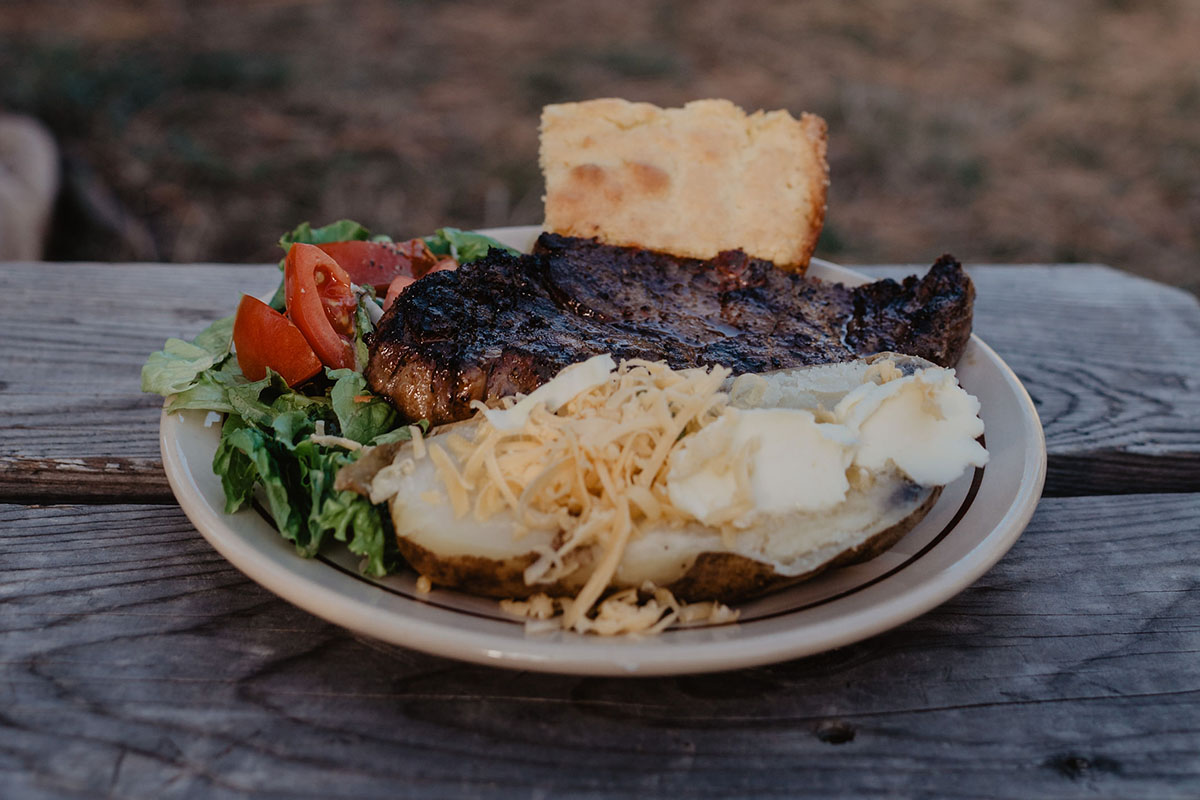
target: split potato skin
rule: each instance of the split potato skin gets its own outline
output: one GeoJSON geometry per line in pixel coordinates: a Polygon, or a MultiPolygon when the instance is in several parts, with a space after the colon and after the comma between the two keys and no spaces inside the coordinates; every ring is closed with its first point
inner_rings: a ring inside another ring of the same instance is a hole
{"type": "MultiPolygon", "coordinates": [[[[869,561],[892,547],[913,529],[935,505],[942,487],[929,489],[923,502],[900,522],[872,535],[865,541],[835,555],[824,563],[800,575],[790,576],[779,574],[773,565],[733,552],[704,551],[696,555],[682,576],[664,586],[685,603],[712,600],[728,604],[743,601],[809,580],[830,569],[869,561]]],[[[595,553],[590,550],[581,554],[581,565],[573,574],[553,583],[526,584],[523,573],[537,558],[532,552],[501,560],[467,555],[441,555],[403,536],[397,536],[399,552],[415,571],[426,577],[436,586],[456,589],[477,595],[499,599],[525,599],[542,592],[552,596],[572,596],[580,589],[595,559],[595,553]]]]}
{"type": "Polygon", "coordinates": [[[536,561],[536,555],[529,553],[502,560],[466,555],[443,556],[402,536],[397,536],[399,552],[414,570],[428,578],[434,586],[458,589],[472,594],[499,599],[524,599],[538,592],[553,594],[566,594],[558,583],[546,585],[527,585],[524,580],[524,570],[536,561]]]}
{"type": "Polygon", "coordinates": [[[681,601],[694,602],[713,599],[726,604],[737,603],[810,580],[829,569],[866,562],[888,550],[906,535],[924,518],[940,496],[941,487],[934,487],[920,506],[901,521],[873,535],[862,543],[843,552],[819,566],[800,575],[788,576],[779,574],[771,564],[751,559],[740,554],[728,552],[704,552],[698,556],[684,576],[666,587],[681,601]]]}
{"type": "MultiPolygon", "coordinates": [[[[621,567],[608,588],[639,588],[647,578],[686,602],[716,601],[730,605],[815,578],[826,570],[872,560],[908,534],[931,510],[941,494],[940,486],[919,486],[897,472],[887,472],[872,478],[873,486],[855,494],[855,509],[779,518],[750,536],[738,532],[731,548],[714,530],[695,523],[671,531],[660,527],[642,531],[642,553],[653,556],[642,563],[633,542],[625,551],[621,567]],[[809,549],[769,551],[771,536],[788,536],[793,527],[800,530],[798,541],[816,541],[809,549]],[[653,558],[656,547],[659,554],[670,550],[670,556],[653,558]],[[791,554],[773,561],[782,552],[791,554]]],[[[480,556],[440,533],[458,525],[442,510],[421,509],[421,500],[411,495],[396,495],[388,502],[399,550],[412,568],[438,586],[496,599],[525,599],[539,593],[568,598],[577,594],[604,554],[599,544],[574,551],[576,569],[552,583],[525,583],[526,570],[539,559],[527,540],[513,541],[510,556],[500,546],[499,557],[480,556]]],[[[774,382],[765,407],[825,407],[859,381],[871,364],[888,357],[905,376],[930,365],[922,359],[894,354],[882,354],[854,363],[788,370],[761,376],[774,382]]],[[[368,453],[338,475],[338,486],[366,493],[373,474],[410,446],[406,443],[368,453]]],[[[441,431],[435,429],[427,439],[434,442],[441,431]]],[[[546,533],[543,547],[554,539],[546,533]]]]}

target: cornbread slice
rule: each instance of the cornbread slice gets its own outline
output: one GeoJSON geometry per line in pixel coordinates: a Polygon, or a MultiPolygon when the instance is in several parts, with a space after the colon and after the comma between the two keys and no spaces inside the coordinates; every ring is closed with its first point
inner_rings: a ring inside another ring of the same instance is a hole
{"type": "Polygon", "coordinates": [[[797,121],[785,110],[748,114],[728,100],[700,100],[670,109],[612,98],[545,106],[541,117],[540,163],[546,183],[544,229],[569,236],[594,237],[607,244],[632,245],[694,258],[711,258],[721,251],[739,249],[792,271],[805,271],[823,224],[828,183],[825,122],[807,112],[797,121]]]}

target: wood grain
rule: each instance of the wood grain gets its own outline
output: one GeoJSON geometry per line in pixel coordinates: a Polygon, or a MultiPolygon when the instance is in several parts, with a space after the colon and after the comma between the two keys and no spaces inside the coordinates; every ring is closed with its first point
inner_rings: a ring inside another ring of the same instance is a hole
{"type": "MultiPolygon", "coordinates": [[[[0,499],[46,501],[75,497],[172,501],[164,480],[149,477],[158,458],[158,399],[139,392],[139,373],[146,356],[169,336],[189,336],[234,307],[240,292],[269,293],[279,278],[274,266],[246,265],[0,264],[0,288],[11,301],[0,323],[0,338],[19,344],[0,365],[0,413],[6,421],[0,456],[13,466],[26,462],[47,480],[0,479],[0,499]],[[132,498],[100,471],[79,471],[65,486],[46,462],[61,459],[105,464],[115,458],[129,459],[139,468],[141,493],[132,498]],[[45,286],[64,287],[59,306],[47,309],[45,286]]],[[[1200,305],[1184,292],[1099,266],[983,266],[970,269],[979,289],[975,330],[1011,365],[1033,396],[1046,430],[1050,464],[1046,493],[1053,495],[1197,490],[1200,473],[1200,305]]],[[[926,268],[915,266],[860,268],[867,273],[901,277],[926,268]]]]}
{"type": "Polygon", "coordinates": [[[1134,494],[1152,487],[1154,491],[1163,493],[1200,492],[1200,455],[1188,452],[1153,455],[1112,450],[1098,450],[1084,453],[1058,453],[1048,458],[1048,472],[1043,496],[1084,496],[1100,494],[1134,494]]]}
{"type": "Polygon", "coordinates": [[[140,392],[140,370],[148,355],[172,336],[190,337],[221,316],[232,312],[241,293],[269,294],[278,283],[278,269],[265,265],[0,264],[0,289],[10,309],[0,318],[0,340],[18,344],[0,364],[0,416],[4,421],[4,435],[0,442],[0,499],[48,503],[62,499],[131,500],[167,503],[174,501],[161,468],[158,439],[160,398],[140,392]],[[48,287],[61,288],[54,307],[47,307],[48,287]],[[121,464],[130,471],[124,480],[105,464],[121,464]]]}
{"type": "Polygon", "coordinates": [[[587,679],[507,672],[448,661],[350,635],[272,597],[224,562],[173,508],[136,506],[0,507],[0,796],[307,797],[753,796],[774,797],[1196,797],[1200,790],[1200,494],[1045,499],[1016,548],[972,588],[915,622],[856,645],[798,661],[721,675],[652,679],[587,679]]]}
{"type": "Polygon", "coordinates": [[[161,348],[166,336],[191,336],[219,317],[232,313],[242,293],[269,294],[278,284],[279,274],[275,267],[260,265],[162,264],[0,263],[0,286],[8,304],[0,323],[0,339],[24,344],[0,364],[0,380],[10,387],[20,384],[37,386],[41,391],[84,387],[104,393],[119,391],[131,397],[130,382],[136,390],[141,366],[150,352],[161,348]],[[64,386],[64,375],[79,383],[79,387],[64,386]]]}
{"type": "MultiPolygon", "coordinates": [[[[807,659],[724,675],[635,680],[571,678],[506,672],[453,662],[361,638],[303,613],[260,589],[213,552],[174,506],[31,504],[48,500],[171,502],[157,457],[158,400],[137,391],[140,366],[168,335],[190,335],[234,307],[239,292],[269,293],[279,275],[273,267],[216,265],[0,265],[0,288],[8,302],[0,330],[11,356],[0,363],[0,497],[25,504],[0,506],[0,797],[302,797],[757,796],[1200,797],[1200,493],[1200,383],[1200,310],[1192,296],[1098,266],[972,268],[979,291],[976,329],[1018,373],[1039,406],[1051,455],[1046,499],[1015,549],[971,589],[915,622],[856,645],[807,659]],[[60,290],[51,307],[46,286],[60,290]]],[[[924,268],[869,269],[898,276],[924,268]]]]}
{"type": "Polygon", "coordinates": [[[41,503],[50,502],[112,502],[116,499],[126,502],[171,503],[174,499],[160,459],[119,457],[115,456],[80,458],[67,457],[53,458],[27,458],[0,456],[0,497],[11,501],[41,503]]]}

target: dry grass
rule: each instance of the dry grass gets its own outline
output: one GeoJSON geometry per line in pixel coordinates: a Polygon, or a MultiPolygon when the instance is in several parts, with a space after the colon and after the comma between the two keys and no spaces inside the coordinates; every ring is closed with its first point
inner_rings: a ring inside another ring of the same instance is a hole
{"type": "MultiPolygon", "coordinates": [[[[968,261],[1098,261],[1198,291],[1200,235],[1200,7],[1191,0],[1008,0],[900,2],[559,2],[326,2],[94,3],[9,1],[0,13],[0,105],[31,111],[51,124],[70,153],[93,167],[133,216],[145,220],[158,256],[178,260],[272,260],[275,235],[299,221],[349,216],[397,236],[421,234],[441,225],[481,226],[538,222],[541,214],[535,140],[538,110],[546,102],[610,95],[674,105],[696,97],[725,96],[746,107],[815,111],[830,121],[832,189],[828,223],[817,254],[848,263],[928,261],[947,250],[968,261]]],[[[81,226],[59,252],[80,257],[129,257],[130,244],[93,223],[81,226]]]]}

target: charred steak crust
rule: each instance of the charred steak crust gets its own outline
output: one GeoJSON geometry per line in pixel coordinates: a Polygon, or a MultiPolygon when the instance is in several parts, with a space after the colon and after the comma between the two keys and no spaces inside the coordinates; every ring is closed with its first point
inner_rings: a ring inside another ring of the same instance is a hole
{"type": "Polygon", "coordinates": [[[854,290],[854,310],[846,329],[846,341],[859,354],[892,351],[918,355],[942,366],[951,366],[957,362],[966,348],[971,333],[975,288],[958,261],[948,254],[943,254],[923,277],[909,276],[901,284],[889,279],[860,286],[854,290]]]}
{"type": "Polygon", "coordinates": [[[513,256],[497,251],[458,270],[435,273],[416,282],[386,311],[374,334],[366,376],[373,390],[389,398],[408,420],[425,418],[436,424],[470,417],[472,400],[491,402],[514,392],[528,393],[567,365],[605,351],[617,358],[664,360],[676,368],[719,363],[741,373],[847,360],[885,350],[909,353],[948,367],[959,359],[970,335],[974,290],[963,268],[950,256],[942,256],[925,276],[852,287],[796,276],[736,250],[709,260],[688,259],[636,248],[600,244],[594,240],[542,234],[531,255],[513,256]]]}

